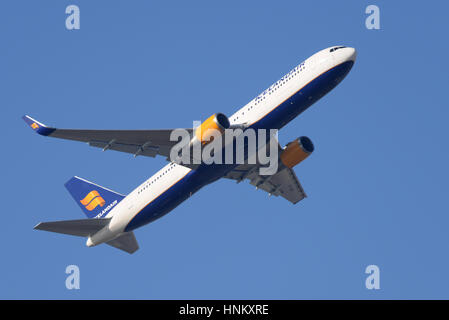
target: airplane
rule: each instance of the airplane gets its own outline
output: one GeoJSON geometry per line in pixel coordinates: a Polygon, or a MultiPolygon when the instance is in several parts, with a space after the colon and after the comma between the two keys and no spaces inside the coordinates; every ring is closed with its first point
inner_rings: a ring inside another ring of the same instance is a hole
{"type": "MultiPolygon", "coordinates": [[[[86,246],[91,247],[104,243],[129,253],[134,253],[139,247],[133,231],[164,216],[203,187],[222,178],[230,179],[240,182],[244,180],[271,195],[282,197],[294,204],[307,197],[292,168],[309,156],[314,150],[314,146],[309,138],[302,136],[282,147],[279,144],[279,165],[275,174],[268,176],[261,175],[257,170],[260,164],[206,164],[202,163],[192,166],[177,163],[169,158],[170,151],[177,142],[170,139],[171,130],[104,130],[60,129],[47,126],[26,115],[22,119],[37,133],[44,136],[86,142],[91,146],[108,150],[113,150],[140,156],[154,157],[158,155],[166,157],[170,162],[126,196],[76,176],[71,179],[64,185],[85,214],[88,219],[42,222],[36,225],[34,229],[84,237],[87,237],[86,246]]],[[[204,137],[197,130],[217,129],[221,133],[226,129],[236,127],[247,129],[280,129],[337,86],[350,71],[356,59],[356,49],[344,46],[332,46],[316,53],[297,66],[235,113],[228,118],[222,112],[213,115],[196,128],[190,129],[191,140],[205,144],[204,137]]]]}

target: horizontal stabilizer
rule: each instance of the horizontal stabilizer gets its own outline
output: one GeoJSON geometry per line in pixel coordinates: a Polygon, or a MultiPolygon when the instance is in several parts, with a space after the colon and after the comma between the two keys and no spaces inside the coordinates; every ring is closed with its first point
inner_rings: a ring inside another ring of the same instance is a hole
{"type": "Polygon", "coordinates": [[[108,242],[106,243],[109,245],[118,249],[122,250],[131,254],[138,250],[139,248],[137,241],[133,232],[126,232],[120,236],[115,239],[108,242]]]}
{"type": "Polygon", "coordinates": [[[58,233],[71,235],[78,236],[87,237],[99,231],[109,223],[110,219],[82,219],[80,220],[71,220],[48,222],[42,222],[35,226],[34,229],[58,233]]]}

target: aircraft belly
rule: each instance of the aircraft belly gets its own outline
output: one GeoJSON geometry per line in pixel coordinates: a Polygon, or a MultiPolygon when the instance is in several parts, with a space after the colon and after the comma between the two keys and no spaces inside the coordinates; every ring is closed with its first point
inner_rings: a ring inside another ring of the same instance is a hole
{"type": "Polygon", "coordinates": [[[212,166],[201,167],[196,170],[190,170],[182,177],[176,180],[162,193],[151,200],[136,214],[134,216],[126,226],[124,231],[130,231],[156,220],[168,213],[204,186],[210,183],[212,178],[215,180],[216,170],[214,171],[212,166]]]}

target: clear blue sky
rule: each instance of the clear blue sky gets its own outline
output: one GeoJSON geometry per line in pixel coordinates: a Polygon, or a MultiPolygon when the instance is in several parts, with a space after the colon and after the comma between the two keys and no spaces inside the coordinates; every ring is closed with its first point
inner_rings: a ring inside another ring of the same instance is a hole
{"type": "Polygon", "coordinates": [[[449,298],[448,215],[448,67],[449,45],[446,39],[448,4],[438,1],[412,3],[406,1],[110,1],[2,1],[0,5],[1,62],[2,158],[2,215],[0,281],[0,298],[50,298],[249,299],[355,298],[360,299],[397,298],[449,298]],[[165,164],[164,158],[137,158],[117,152],[104,152],[81,143],[44,138],[34,134],[20,119],[26,113],[45,123],[59,127],[113,129],[190,127],[193,120],[201,120],[218,111],[230,115],[315,51],[334,45],[348,45],[358,49],[358,60],[348,77],[335,89],[280,132],[280,141],[284,144],[303,134],[311,137],[317,151],[295,169],[309,197],[295,206],[280,198],[271,198],[248,184],[222,180],[205,188],[165,217],[136,231],[141,249],[132,256],[105,245],[93,248],[85,248],[85,239],[32,230],[39,221],[85,218],[82,212],[62,185],[74,174],[126,194],[165,164]],[[65,7],[76,3],[81,11],[81,30],[69,31],[65,28],[65,7]],[[371,3],[380,6],[381,30],[365,29],[365,7],[371,3]],[[81,290],[65,289],[65,266],[77,264],[81,272],[81,290]],[[380,291],[365,289],[365,267],[371,264],[380,266],[380,291]]]}

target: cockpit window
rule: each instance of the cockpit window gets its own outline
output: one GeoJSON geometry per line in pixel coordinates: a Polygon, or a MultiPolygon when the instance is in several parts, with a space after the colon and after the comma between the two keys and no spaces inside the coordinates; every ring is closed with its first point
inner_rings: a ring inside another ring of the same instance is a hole
{"type": "Polygon", "coordinates": [[[340,47],[335,47],[330,49],[330,52],[333,52],[337,50],[342,48],[346,48],[346,46],[338,46],[340,47]]]}

